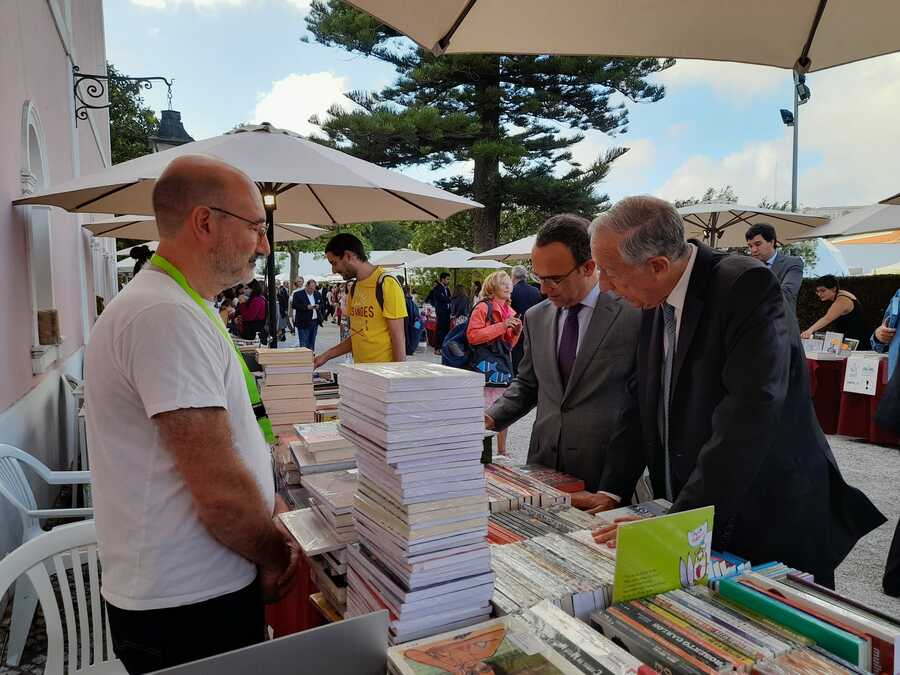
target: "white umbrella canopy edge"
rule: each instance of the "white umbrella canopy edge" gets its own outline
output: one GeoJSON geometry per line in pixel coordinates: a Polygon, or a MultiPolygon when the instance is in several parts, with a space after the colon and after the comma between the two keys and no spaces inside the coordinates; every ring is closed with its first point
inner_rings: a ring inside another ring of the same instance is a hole
{"type": "Polygon", "coordinates": [[[372,264],[382,267],[394,267],[405,266],[416,260],[426,257],[426,254],[407,248],[391,251],[387,251],[371,257],[372,264]]]}
{"type": "Polygon", "coordinates": [[[118,164],[99,172],[67,181],[48,190],[14,201],[16,205],[38,204],[56,206],[72,212],[152,215],[152,189],[156,179],[173,158],[187,154],[203,154],[220,159],[242,170],[261,187],[266,186],[276,191],[278,216],[283,220],[321,225],[331,225],[378,220],[440,220],[462,210],[482,207],[478,203],[301,137],[295,134],[265,124],[240,128],[217,137],[194,142],[118,164]]]}
{"type": "MultiPolygon", "coordinates": [[[[151,241],[159,240],[159,235],[155,218],[148,216],[133,216],[129,215],[82,224],[83,228],[87,229],[98,237],[105,237],[151,241]]],[[[330,231],[326,229],[312,225],[284,223],[275,223],[274,228],[276,242],[316,239],[330,231]]]]}
{"type": "Polygon", "coordinates": [[[407,264],[406,267],[412,269],[493,269],[497,270],[510,267],[506,264],[493,260],[472,260],[474,253],[465,249],[457,247],[451,247],[419,259],[407,264]]]}
{"type": "Polygon", "coordinates": [[[739,247],[745,245],[745,233],[750,226],[763,223],[771,224],[776,230],[779,241],[787,241],[802,238],[809,232],[828,221],[826,217],[800,213],[755,207],[726,202],[708,202],[681,207],[677,209],[684,223],[686,236],[704,238],[716,247],[739,247]]]}
{"type": "Polygon", "coordinates": [[[856,209],[808,232],[803,236],[790,238],[794,241],[817,238],[824,238],[882,232],[900,229],[900,206],[882,203],[856,209]]]}
{"type": "Polygon", "coordinates": [[[535,244],[537,235],[536,234],[527,236],[522,238],[472,256],[471,260],[494,260],[502,262],[511,262],[531,259],[531,252],[535,244]]]}
{"type": "Polygon", "coordinates": [[[436,54],[446,53],[547,54],[633,56],[651,56],[738,62],[792,69],[800,62],[804,71],[812,72],[900,50],[894,17],[900,17],[899,7],[891,0],[872,0],[864,4],[847,0],[758,0],[752,3],[711,0],[683,0],[675,4],[641,0],[623,3],[618,0],[567,0],[562,3],[548,3],[543,0],[518,0],[512,13],[507,0],[443,0],[431,3],[426,13],[415,0],[348,0],[352,4],[436,54]]]}

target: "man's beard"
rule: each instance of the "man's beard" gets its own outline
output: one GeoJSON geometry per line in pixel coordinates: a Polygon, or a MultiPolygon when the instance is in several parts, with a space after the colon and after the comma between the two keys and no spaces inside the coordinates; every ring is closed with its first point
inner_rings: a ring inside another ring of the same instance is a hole
{"type": "Polygon", "coordinates": [[[265,256],[254,253],[250,258],[242,259],[236,254],[223,246],[213,252],[210,263],[212,269],[223,289],[232,287],[238,284],[245,284],[254,279],[257,261],[265,256]]]}

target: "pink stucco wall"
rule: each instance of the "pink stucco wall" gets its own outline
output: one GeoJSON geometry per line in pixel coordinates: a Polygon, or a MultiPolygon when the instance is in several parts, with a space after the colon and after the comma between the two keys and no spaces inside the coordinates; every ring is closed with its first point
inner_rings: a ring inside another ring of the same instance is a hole
{"type": "MultiPolygon", "coordinates": [[[[23,106],[28,99],[35,104],[42,123],[50,187],[77,175],[100,171],[109,152],[108,118],[104,110],[93,113],[98,138],[85,121],[74,130],[69,100],[72,92],[71,56],[85,73],[105,72],[102,0],[6,0],[0,4],[0,83],[0,205],[0,353],[4,361],[0,377],[0,412],[22,398],[37,385],[41,377],[31,375],[32,324],[30,279],[24,207],[13,207],[10,202],[22,195],[23,137],[23,106]],[[64,19],[61,39],[51,9],[54,5],[64,19]]],[[[88,240],[83,234],[78,217],[55,209],[51,213],[51,247],[54,296],[65,338],[59,352],[61,361],[82,349],[84,342],[84,288],[87,284],[88,320],[93,321],[93,274],[88,240]],[[84,283],[79,263],[79,248],[84,251],[84,283]]]]}

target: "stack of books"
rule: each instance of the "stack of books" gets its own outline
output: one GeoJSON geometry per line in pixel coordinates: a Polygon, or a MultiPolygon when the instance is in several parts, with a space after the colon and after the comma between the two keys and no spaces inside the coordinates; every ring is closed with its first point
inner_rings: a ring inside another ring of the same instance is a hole
{"type": "Polygon", "coordinates": [[[257,361],[263,368],[265,376],[261,396],[275,433],[279,436],[282,432],[293,433],[293,425],[297,423],[310,423],[315,421],[315,402],[312,383],[314,355],[311,350],[304,348],[284,348],[280,349],[260,348],[257,352],[257,361]]]}
{"type": "Polygon", "coordinates": [[[595,527],[593,516],[569,507],[543,509],[525,504],[517,510],[492,513],[489,519],[488,530],[488,540],[493,544],[508,544],[549,534],[566,534],[582,530],[589,530],[595,527]],[[567,513],[572,511],[577,520],[567,513]]]}
{"type": "Polygon", "coordinates": [[[357,540],[352,511],[357,484],[357,469],[350,469],[342,471],[314,474],[303,477],[303,485],[310,494],[310,506],[322,519],[337,540],[347,544],[357,540]]]}
{"type": "Polygon", "coordinates": [[[310,570],[313,582],[322,594],[327,604],[341,619],[346,612],[346,563],[340,563],[332,552],[308,558],[310,570]]]}
{"type": "Polygon", "coordinates": [[[483,376],[477,373],[421,362],[350,365],[341,370],[341,431],[356,445],[359,482],[354,514],[360,544],[348,547],[347,616],[357,616],[386,607],[391,614],[390,640],[396,644],[479,622],[489,617],[493,582],[489,548],[486,541],[488,509],[481,459],[483,431],[483,376]],[[431,412],[424,421],[416,410],[429,401],[431,412]]]}
{"type": "Polygon", "coordinates": [[[522,613],[505,617],[388,649],[388,672],[392,675],[416,675],[446,673],[462,674],[485,673],[567,675],[581,673],[620,675],[651,675],[654,671],[585,624],[567,615],[549,602],[541,602],[522,613]]]}
{"type": "Polygon", "coordinates": [[[293,425],[298,440],[290,443],[291,454],[301,476],[318,473],[337,471],[356,468],[355,447],[342,435],[336,422],[325,422],[323,423],[301,424],[293,425]]]}
{"type": "Polygon", "coordinates": [[[495,463],[486,465],[485,472],[491,513],[518,509],[523,504],[541,507],[548,507],[561,504],[571,505],[570,495],[529,475],[518,467],[495,463]]]}
{"type": "Polygon", "coordinates": [[[574,617],[587,620],[592,611],[608,607],[611,602],[615,570],[615,560],[604,553],[598,546],[577,540],[571,535],[548,534],[515,543],[491,546],[491,558],[495,576],[495,591],[492,601],[497,615],[511,614],[527,608],[542,600],[549,600],[574,617]]]}
{"type": "Polygon", "coordinates": [[[576,477],[547,467],[539,464],[527,464],[516,468],[522,473],[534,479],[563,492],[570,493],[579,492],[585,490],[585,484],[583,480],[576,477]]]}
{"type": "Polygon", "coordinates": [[[835,673],[866,672],[894,674],[900,671],[900,621],[842,596],[811,581],[809,576],[775,564],[759,567],[756,571],[720,581],[718,593],[699,586],[615,605],[592,615],[591,620],[608,637],[625,646],[633,655],[661,672],[696,673],[730,671],[769,673],[835,673]]]}

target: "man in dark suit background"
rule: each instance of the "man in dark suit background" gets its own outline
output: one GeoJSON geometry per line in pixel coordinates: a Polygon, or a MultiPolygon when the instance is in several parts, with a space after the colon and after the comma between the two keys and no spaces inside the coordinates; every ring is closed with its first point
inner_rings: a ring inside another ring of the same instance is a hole
{"type": "MultiPolygon", "coordinates": [[[[542,300],[540,291],[528,283],[529,274],[527,268],[520,266],[516,266],[512,269],[511,276],[514,285],[511,296],[511,306],[516,312],[517,316],[524,318],[527,311],[542,300]]],[[[518,372],[518,367],[524,353],[524,339],[520,339],[512,351],[512,362],[514,375],[518,372]]]]}
{"type": "Polygon", "coordinates": [[[745,235],[751,257],[757,259],[770,269],[780,284],[788,310],[789,317],[796,319],[796,302],[802,282],[804,263],[803,259],[797,256],[790,256],[777,249],[777,233],[772,225],[762,223],[754,225],[748,229],[745,235]]]}
{"type": "MultiPolygon", "coordinates": [[[[803,351],[795,323],[788,319],[780,285],[762,264],[748,257],[730,255],[684,239],[682,219],[670,203],[651,197],[631,197],[620,202],[592,223],[592,252],[601,270],[601,284],[643,310],[637,374],[643,450],[656,495],[672,498],[675,512],[708,505],[716,506],[713,545],[758,563],[777,560],[814,574],[819,583],[834,586],[834,570],[861,537],[886,520],[862,492],[845,484],[813,411],[803,351]]],[[[601,530],[594,534],[598,541],[610,540],[615,532],[601,530]]]]}
{"type": "Polygon", "coordinates": [[[321,292],[317,290],[317,283],[311,278],[303,288],[295,292],[292,301],[292,308],[295,313],[295,325],[298,335],[298,346],[308,348],[314,351],[318,328],[324,322],[324,301],[321,292]]]}
{"type": "Polygon", "coordinates": [[[435,352],[439,354],[444,340],[450,329],[451,313],[451,296],[448,288],[450,281],[450,274],[446,272],[441,273],[438,281],[431,290],[426,298],[426,303],[430,304],[435,308],[437,321],[435,341],[436,341],[436,347],[435,352]]]}
{"type": "Polygon", "coordinates": [[[617,506],[621,497],[628,503],[644,464],[637,447],[640,438],[639,421],[633,387],[640,313],[599,289],[587,231],[588,221],[578,216],[567,214],[551,217],[539,230],[532,253],[533,268],[548,299],[529,309],[524,320],[525,349],[518,376],[486,414],[486,428],[503,430],[537,406],[527,462],[541,464],[573,475],[585,481],[586,491],[572,496],[573,506],[584,509],[604,510],[617,506]]]}

